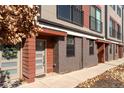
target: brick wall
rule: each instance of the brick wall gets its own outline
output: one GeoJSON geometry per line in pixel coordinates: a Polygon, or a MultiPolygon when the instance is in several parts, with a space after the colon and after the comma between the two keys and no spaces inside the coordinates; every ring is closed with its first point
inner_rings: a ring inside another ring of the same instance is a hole
{"type": "Polygon", "coordinates": [[[83,26],[84,24],[84,27],[89,28],[89,20],[90,10],[90,6],[88,5],[83,5],[83,10],[84,16],[83,20],[84,19],[83,23],[84,22],[83,26]]]}
{"type": "Polygon", "coordinates": [[[48,40],[47,43],[47,70],[48,74],[49,72],[53,72],[53,52],[54,42],[52,40],[48,40]]]}
{"type": "Polygon", "coordinates": [[[35,38],[27,38],[25,42],[24,41],[24,46],[22,52],[22,73],[24,80],[25,80],[29,83],[34,81],[35,75],[35,38]]]}

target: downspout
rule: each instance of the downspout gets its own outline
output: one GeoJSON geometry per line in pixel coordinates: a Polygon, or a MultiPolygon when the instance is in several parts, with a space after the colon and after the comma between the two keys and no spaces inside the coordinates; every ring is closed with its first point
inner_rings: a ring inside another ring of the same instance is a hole
{"type": "MultiPolygon", "coordinates": [[[[108,31],[106,30],[108,30],[107,27],[108,29],[107,23],[108,25],[107,21],[108,23],[108,16],[107,12],[108,12],[107,8],[108,8],[106,4],[105,7],[105,17],[104,21],[105,19],[104,25],[105,33],[104,31],[105,35],[104,33],[105,37],[105,40],[107,40],[108,31]]],[[[104,55],[104,59],[105,61],[108,60],[108,52],[106,55],[106,51],[108,51],[108,46],[107,46],[104,51],[105,52],[104,55]]]]}
{"type": "Polygon", "coordinates": [[[107,5],[105,5],[105,39],[107,39],[108,32],[107,29],[108,28],[107,24],[108,20],[107,15],[108,10],[107,9],[107,5]]]}
{"type": "Polygon", "coordinates": [[[122,6],[122,44],[124,40],[123,39],[123,35],[124,37],[123,32],[123,20],[124,22],[123,17],[123,10],[124,8],[122,6]]]}

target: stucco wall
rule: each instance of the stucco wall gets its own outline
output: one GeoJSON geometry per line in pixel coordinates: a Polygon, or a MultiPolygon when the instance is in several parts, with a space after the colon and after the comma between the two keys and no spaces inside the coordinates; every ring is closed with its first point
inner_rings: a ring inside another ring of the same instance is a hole
{"type": "Polygon", "coordinates": [[[76,37],[75,38],[75,56],[71,57],[67,57],[66,54],[66,37],[61,37],[60,39],[59,37],[58,46],[58,55],[59,57],[57,66],[59,66],[59,68],[58,72],[60,73],[64,73],[77,70],[82,68],[82,53],[81,55],[82,51],[82,38],[76,37]]]}
{"type": "Polygon", "coordinates": [[[97,46],[94,40],[94,55],[89,55],[89,39],[83,38],[83,67],[89,67],[94,66],[98,64],[97,51],[97,46]]]}
{"type": "Polygon", "coordinates": [[[82,27],[71,23],[66,21],[61,20],[57,18],[57,11],[56,13],[57,10],[56,5],[42,5],[41,8],[41,19],[44,19],[52,22],[59,23],[60,24],[68,27],[77,29],[81,32],[86,32],[90,34],[91,33],[95,35],[102,36],[104,36],[104,20],[105,22],[104,17],[105,19],[104,15],[105,15],[104,11],[105,9],[103,5],[99,6],[101,7],[102,18],[103,26],[102,24],[103,32],[102,33],[98,33],[89,29],[88,24],[89,23],[85,21],[89,21],[88,18],[89,20],[89,15],[86,14],[89,12],[90,6],[86,5],[83,6],[83,11],[85,20],[84,18],[85,23],[84,21],[83,24],[84,22],[84,26],[82,26],[82,27]]]}

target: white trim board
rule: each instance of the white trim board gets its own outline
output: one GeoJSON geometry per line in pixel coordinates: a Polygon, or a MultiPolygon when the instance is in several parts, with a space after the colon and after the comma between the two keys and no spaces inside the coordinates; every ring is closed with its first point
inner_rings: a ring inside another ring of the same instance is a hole
{"type": "Polygon", "coordinates": [[[91,39],[97,39],[97,37],[92,36],[84,34],[77,32],[72,31],[74,30],[67,30],[59,28],[46,25],[40,24],[38,22],[38,25],[42,27],[51,29],[56,30],[62,32],[67,32],[67,34],[75,36],[84,37],[91,39]]]}
{"type": "Polygon", "coordinates": [[[109,40],[105,40],[108,41],[114,44],[123,44],[121,43],[109,40]]]}
{"type": "Polygon", "coordinates": [[[56,30],[62,32],[67,32],[67,34],[80,37],[86,37],[87,38],[96,40],[97,39],[103,40],[111,42],[111,43],[120,44],[120,43],[108,40],[106,40],[104,37],[104,39],[92,36],[81,33],[77,32],[75,32],[72,30],[61,29],[61,28],[50,26],[37,23],[38,25],[42,27],[51,29],[56,30]]]}

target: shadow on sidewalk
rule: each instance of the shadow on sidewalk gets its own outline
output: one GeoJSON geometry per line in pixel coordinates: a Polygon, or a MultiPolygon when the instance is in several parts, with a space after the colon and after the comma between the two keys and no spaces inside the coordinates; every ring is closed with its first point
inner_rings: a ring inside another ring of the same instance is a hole
{"type": "Polygon", "coordinates": [[[0,87],[3,88],[13,88],[17,87],[23,83],[20,82],[23,82],[19,80],[15,81],[12,81],[10,77],[10,73],[7,71],[0,71],[0,87]]]}
{"type": "Polygon", "coordinates": [[[76,88],[124,88],[124,83],[119,81],[120,80],[116,80],[112,78],[109,78],[107,79],[103,77],[103,78],[98,80],[94,82],[90,80],[87,81],[90,81],[86,83],[88,84],[85,84],[83,83],[75,87],[76,88]]]}

